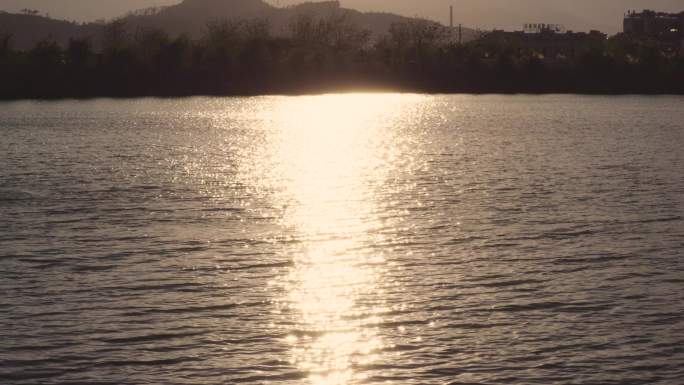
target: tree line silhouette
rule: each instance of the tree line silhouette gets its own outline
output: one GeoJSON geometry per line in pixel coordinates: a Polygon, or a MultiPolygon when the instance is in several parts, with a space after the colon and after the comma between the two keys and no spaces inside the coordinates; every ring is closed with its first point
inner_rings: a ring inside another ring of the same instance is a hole
{"type": "Polygon", "coordinates": [[[579,47],[572,55],[548,57],[521,42],[498,39],[495,34],[462,44],[454,40],[449,30],[436,24],[420,20],[393,24],[386,35],[378,39],[352,24],[340,13],[323,19],[302,15],[291,21],[287,36],[274,36],[266,20],[220,21],[209,23],[202,38],[194,41],[185,36],[172,37],[160,29],[140,30],[130,33],[123,22],[110,22],[98,39],[72,39],[65,48],[47,38],[28,51],[12,50],[12,36],[0,34],[0,99],[31,98],[214,95],[244,95],[270,93],[301,93],[361,89],[380,89],[427,92],[634,93],[684,93],[684,56],[655,42],[619,35],[598,43],[579,47]]]}

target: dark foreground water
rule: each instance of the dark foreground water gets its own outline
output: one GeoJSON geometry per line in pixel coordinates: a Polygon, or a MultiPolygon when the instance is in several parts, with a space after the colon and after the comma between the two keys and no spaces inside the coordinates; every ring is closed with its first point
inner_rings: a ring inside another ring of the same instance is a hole
{"type": "Polygon", "coordinates": [[[0,103],[0,384],[594,384],[684,384],[684,97],[330,95],[300,97],[166,99],[0,103]]]}

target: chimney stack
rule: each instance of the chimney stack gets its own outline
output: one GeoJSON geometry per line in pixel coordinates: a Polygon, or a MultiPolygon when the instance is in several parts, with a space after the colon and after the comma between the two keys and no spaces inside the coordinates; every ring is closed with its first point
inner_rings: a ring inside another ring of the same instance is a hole
{"type": "Polygon", "coordinates": [[[453,29],[454,25],[453,10],[453,6],[450,6],[450,28],[453,29]]]}

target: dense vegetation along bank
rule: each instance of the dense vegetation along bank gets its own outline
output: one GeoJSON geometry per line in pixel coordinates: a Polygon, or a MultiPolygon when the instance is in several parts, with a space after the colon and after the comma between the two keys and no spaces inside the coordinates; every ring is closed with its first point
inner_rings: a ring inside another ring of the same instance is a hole
{"type": "Polygon", "coordinates": [[[461,45],[447,30],[433,23],[418,20],[393,24],[388,35],[372,40],[370,33],[349,23],[342,14],[325,18],[298,16],[290,23],[286,37],[272,36],[268,23],[260,20],[215,22],[208,24],[202,38],[172,37],[162,30],[148,29],[129,33],[122,22],[108,24],[100,42],[85,38],[71,39],[66,48],[50,40],[42,41],[28,51],[13,50],[11,35],[0,35],[0,99],[116,96],[159,96],[294,93],[362,89],[385,89],[426,92],[633,93],[665,93],[684,94],[684,55],[677,51],[664,49],[655,42],[631,39],[621,35],[573,49],[572,55],[548,56],[519,42],[497,38],[495,33],[461,45]]]}

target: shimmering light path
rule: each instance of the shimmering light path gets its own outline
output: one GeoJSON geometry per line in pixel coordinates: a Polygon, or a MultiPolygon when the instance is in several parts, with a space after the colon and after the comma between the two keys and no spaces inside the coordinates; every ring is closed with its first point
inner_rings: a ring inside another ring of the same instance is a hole
{"type": "Polygon", "coordinates": [[[684,383],[684,124],[684,97],[503,96],[351,94],[289,97],[104,100],[0,103],[0,385],[246,384],[251,385],[434,385],[479,384],[671,385],[684,383]]]}
{"type": "Polygon", "coordinates": [[[274,164],[262,164],[262,169],[274,172],[262,180],[273,187],[285,186],[284,191],[277,196],[286,207],[283,225],[294,229],[301,244],[289,251],[294,263],[284,282],[287,295],[280,305],[291,317],[295,328],[288,331],[287,342],[292,345],[292,362],[308,374],[313,385],[343,385],[363,379],[355,368],[377,362],[385,347],[376,330],[388,308],[382,292],[389,283],[383,272],[386,263],[384,252],[370,247],[383,241],[379,230],[383,226],[376,214],[383,205],[374,190],[380,188],[395,170],[389,160],[395,156],[391,142],[399,144],[406,141],[396,137],[392,129],[407,116],[411,98],[352,94],[305,98],[286,102],[270,112],[278,122],[271,148],[267,152],[279,155],[269,160],[274,164]]]}

